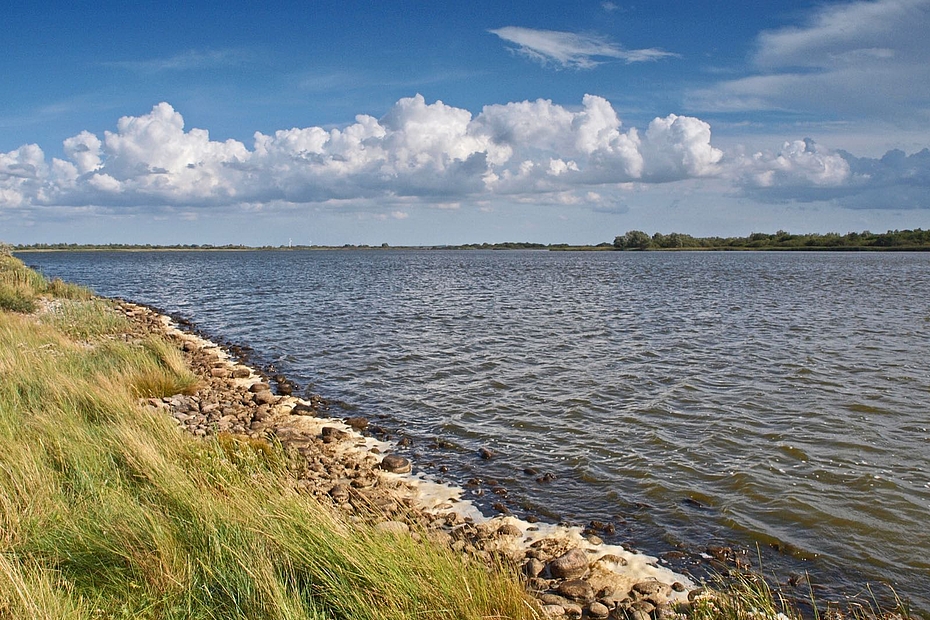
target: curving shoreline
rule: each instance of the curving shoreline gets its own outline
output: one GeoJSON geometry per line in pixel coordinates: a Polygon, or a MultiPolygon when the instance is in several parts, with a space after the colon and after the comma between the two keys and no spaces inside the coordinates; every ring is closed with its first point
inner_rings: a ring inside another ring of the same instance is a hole
{"type": "MultiPolygon", "coordinates": [[[[239,362],[218,345],[183,329],[169,318],[145,306],[119,300],[115,304],[141,334],[156,332],[175,344],[201,382],[195,393],[140,401],[151,412],[170,416],[181,430],[202,437],[218,435],[233,441],[278,441],[288,455],[294,488],[309,494],[353,520],[369,521],[378,529],[403,535],[424,536],[492,565],[503,560],[521,568],[526,576],[526,591],[536,599],[544,616],[606,618],[612,615],[665,615],[674,604],[686,603],[696,587],[689,579],[657,564],[657,559],[584,535],[581,528],[526,522],[510,516],[487,517],[462,497],[463,490],[413,474],[411,461],[392,453],[392,445],[361,434],[368,422],[362,418],[335,419],[327,416],[327,401],[316,395],[304,400],[288,394],[274,394],[259,371],[239,362]]],[[[278,385],[281,392],[289,392],[286,382],[278,385]]]]}

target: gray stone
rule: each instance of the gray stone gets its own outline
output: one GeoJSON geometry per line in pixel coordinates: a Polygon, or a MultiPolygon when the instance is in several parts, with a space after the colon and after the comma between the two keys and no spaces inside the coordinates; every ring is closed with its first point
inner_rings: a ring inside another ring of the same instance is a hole
{"type": "Polygon", "coordinates": [[[522,530],[518,527],[512,524],[506,524],[499,527],[496,533],[499,536],[519,537],[523,535],[522,530]]]}
{"type": "Polygon", "coordinates": [[[588,561],[587,556],[583,550],[575,548],[553,560],[549,563],[549,570],[553,577],[565,579],[575,579],[581,577],[587,572],[588,566],[588,561]]]}
{"type": "Polygon", "coordinates": [[[270,385],[266,383],[262,382],[258,382],[253,384],[249,387],[249,391],[253,393],[257,393],[270,390],[270,385]]]}
{"type": "Polygon", "coordinates": [[[232,378],[247,378],[251,375],[251,371],[247,367],[241,366],[235,366],[232,371],[232,378]]]}

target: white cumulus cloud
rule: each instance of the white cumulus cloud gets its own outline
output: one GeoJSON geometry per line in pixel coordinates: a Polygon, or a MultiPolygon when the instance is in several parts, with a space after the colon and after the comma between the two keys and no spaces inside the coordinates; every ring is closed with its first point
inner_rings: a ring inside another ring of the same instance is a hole
{"type": "Polygon", "coordinates": [[[381,118],[359,114],[353,123],[333,129],[314,126],[278,130],[270,135],[257,132],[251,146],[235,140],[213,141],[205,129],[185,127],[183,116],[166,102],[156,105],[145,115],[120,117],[114,130],[100,136],[84,131],[63,141],[64,159],[48,158],[37,144],[0,154],[0,210],[105,208],[110,210],[180,208],[192,213],[201,208],[224,207],[256,210],[281,204],[366,205],[394,218],[405,217],[410,205],[491,205],[495,202],[585,204],[625,187],[713,177],[733,180],[738,186],[765,199],[841,199],[856,207],[855,197],[875,191],[891,197],[897,188],[909,188],[899,201],[913,208],[930,206],[925,196],[930,183],[930,158],[923,152],[909,156],[892,153],[880,160],[861,159],[805,141],[786,142],[780,151],[750,155],[724,152],[712,145],[710,125],[697,118],[672,114],[654,119],[645,130],[625,127],[612,105],[602,97],[586,95],[579,106],[569,108],[544,99],[486,106],[477,114],[417,95],[397,101],[381,118]]]}
{"type": "Polygon", "coordinates": [[[560,68],[590,69],[602,64],[605,59],[621,60],[627,63],[653,61],[677,55],[655,48],[628,50],[599,35],[535,29],[512,26],[489,30],[489,32],[514,45],[517,53],[544,64],[552,64],[560,68]]]}
{"type": "Polygon", "coordinates": [[[771,201],[791,200],[800,202],[833,201],[847,208],[860,209],[930,209],[930,150],[925,149],[909,156],[900,150],[890,151],[880,158],[856,157],[845,151],[828,149],[809,139],[786,142],[778,152],[758,152],[751,155],[735,158],[731,168],[747,193],[760,200],[771,201]]]}

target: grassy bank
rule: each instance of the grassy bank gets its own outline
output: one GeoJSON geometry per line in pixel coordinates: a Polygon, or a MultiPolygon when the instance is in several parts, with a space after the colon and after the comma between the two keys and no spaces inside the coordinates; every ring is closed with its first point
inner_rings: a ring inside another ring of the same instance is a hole
{"type": "Polygon", "coordinates": [[[467,563],[447,549],[359,526],[350,527],[332,512],[292,489],[283,457],[272,445],[197,440],[183,434],[164,416],[151,416],[136,403],[139,396],[163,396],[192,389],[197,380],[185,367],[178,352],[155,337],[127,343],[122,337],[126,320],[83,289],[48,282],[10,257],[0,257],[0,446],[0,618],[526,618],[532,616],[517,579],[467,563]],[[48,300],[49,312],[27,315],[48,300]]]}

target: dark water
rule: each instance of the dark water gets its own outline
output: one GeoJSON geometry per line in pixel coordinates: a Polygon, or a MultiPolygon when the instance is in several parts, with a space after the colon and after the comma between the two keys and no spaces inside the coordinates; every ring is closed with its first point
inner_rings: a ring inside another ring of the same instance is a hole
{"type": "Polygon", "coordinates": [[[594,519],[615,523],[618,539],[658,555],[677,546],[689,551],[724,542],[761,548],[767,572],[810,572],[815,586],[826,598],[858,593],[866,582],[889,581],[920,610],[930,607],[930,254],[736,253],[578,253],[394,251],[307,251],[299,252],[50,253],[22,255],[46,274],[92,286],[101,295],[128,297],[191,320],[208,335],[253,347],[257,358],[326,397],[343,400],[413,442],[412,453],[420,467],[452,482],[491,478],[509,491],[506,499],[488,492],[479,502],[504,501],[511,510],[581,524],[594,519]],[[522,472],[527,466],[555,474],[556,480],[542,483],[522,472]],[[475,454],[483,446],[498,456],[485,462],[475,454]]]}

